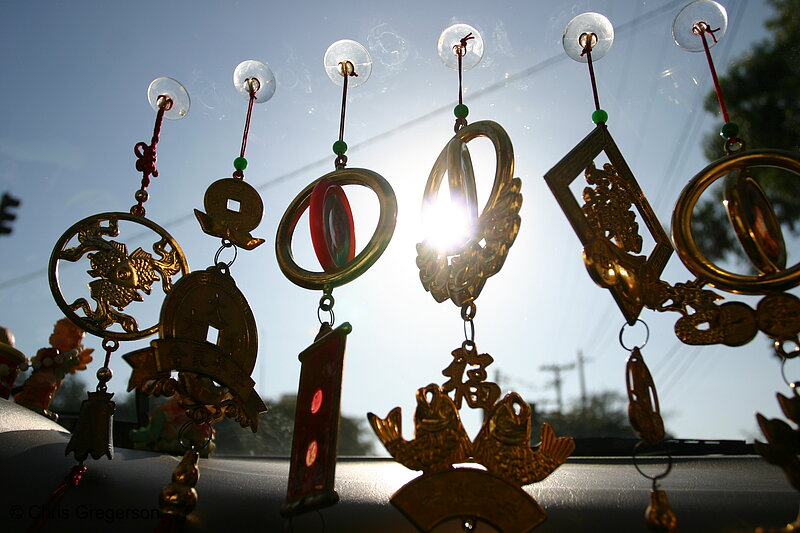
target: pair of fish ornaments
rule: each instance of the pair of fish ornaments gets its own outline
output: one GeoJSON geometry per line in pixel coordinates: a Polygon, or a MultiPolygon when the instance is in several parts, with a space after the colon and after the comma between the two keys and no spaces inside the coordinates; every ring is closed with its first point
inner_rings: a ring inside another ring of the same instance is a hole
{"type": "Polygon", "coordinates": [[[506,533],[531,531],[546,519],[545,513],[535,500],[520,487],[542,480],[564,463],[574,450],[574,440],[568,437],[557,438],[550,424],[543,423],[540,446],[534,451],[530,446],[531,422],[529,405],[516,393],[508,394],[489,409],[482,427],[474,440],[470,440],[463,426],[455,403],[437,384],[430,384],[416,392],[415,431],[414,439],[409,441],[402,437],[402,409],[396,406],[384,420],[372,413],[367,414],[370,424],[378,437],[395,460],[410,469],[423,471],[423,475],[409,482],[392,496],[391,501],[420,531],[429,532],[447,519],[481,520],[506,533]],[[484,466],[487,470],[453,465],[471,461],[484,466]]]}

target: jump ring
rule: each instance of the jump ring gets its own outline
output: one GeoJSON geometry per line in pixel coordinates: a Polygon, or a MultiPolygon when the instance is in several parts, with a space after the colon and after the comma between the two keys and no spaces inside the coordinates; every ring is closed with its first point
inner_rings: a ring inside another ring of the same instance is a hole
{"type": "Polygon", "coordinates": [[[107,352],[113,352],[117,350],[119,346],[119,341],[116,339],[104,338],[102,342],[102,348],[107,352]]]}
{"type": "Polygon", "coordinates": [[[462,306],[461,309],[461,318],[465,321],[469,321],[473,320],[476,315],[476,305],[474,301],[469,303],[462,306]]]}
{"type": "Polygon", "coordinates": [[[227,248],[233,248],[233,258],[228,262],[223,264],[229,268],[235,261],[237,257],[238,253],[238,249],[230,240],[222,238],[222,243],[220,247],[217,251],[214,257],[214,264],[219,266],[220,262],[219,259],[222,252],[224,250],[227,248]]]}
{"type": "Polygon", "coordinates": [[[633,462],[636,469],[642,476],[652,481],[654,485],[657,481],[666,477],[671,471],[673,467],[673,456],[669,453],[665,454],[667,458],[668,462],[666,469],[663,473],[654,476],[646,474],[639,465],[637,461],[637,455],[640,451],[640,447],[646,442],[641,440],[634,446],[634,450],[632,456],[633,462]]]}
{"type": "Polygon", "coordinates": [[[326,293],[320,298],[319,305],[320,310],[327,312],[327,311],[331,311],[335,303],[334,297],[330,293],[326,293]]]}
{"type": "Polygon", "coordinates": [[[205,448],[211,442],[211,431],[208,432],[208,435],[203,437],[202,445],[197,446],[186,434],[190,427],[196,426],[198,430],[210,428],[210,423],[197,424],[191,420],[182,425],[178,433],[179,443],[184,450],[190,450],[199,451],[205,448]]]}
{"type": "Polygon", "coordinates": [[[782,359],[782,368],[787,359],[791,359],[800,355],[800,341],[796,335],[794,338],[780,339],[774,341],[774,347],[777,353],[782,359]],[[784,344],[791,341],[794,345],[794,349],[788,352],[787,352],[784,344]]]}
{"type": "Polygon", "coordinates": [[[321,313],[326,310],[329,314],[329,321],[326,321],[332,326],[335,322],[335,315],[332,307],[328,309],[323,309],[321,305],[317,311],[318,319],[321,324],[325,322],[322,317],[321,313]]]}
{"type": "MultiPolygon", "coordinates": [[[[793,389],[798,382],[793,382],[789,380],[786,375],[785,368],[787,362],[789,358],[785,357],[781,357],[781,374],[782,378],[787,386],[793,389]]],[[[777,345],[777,340],[776,343],[777,345]]]]}
{"type": "Polygon", "coordinates": [[[636,323],[641,322],[645,326],[646,330],[646,334],[644,342],[641,345],[635,346],[632,348],[629,347],[624,343],[623,336],[625,328],[628,324],[627,322],[623,324],[619,334],[619,341],[622,347],[627,351],[633,351],[634,348],[638,348],[640,349],[644,348],[649,340],[649,327],[646,322],[641,319],[637,318],[636,323]]]}

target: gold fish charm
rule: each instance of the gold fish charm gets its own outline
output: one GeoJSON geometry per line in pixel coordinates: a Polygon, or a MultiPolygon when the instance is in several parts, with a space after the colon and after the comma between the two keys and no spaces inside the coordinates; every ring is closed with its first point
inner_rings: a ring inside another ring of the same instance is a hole
{"type": "Polygon", "coordinates": [[[516,392],[507,395],[493,407],[476,438],[473,445],[473,458],[490,471],[520,486],[543,480],[564,462],[572,453],[575,447],[574,440],[570,437],[557,438],[551,426],[546,423],[542,426],[540,447],[535,451],[530,447],[531,427],[530,407],[516,392]]]}
{"type": "Polygon", "coordinates": [[[415,412],[415,438],[409,442],[402,438],[402,413],[399,407],[392,409],[384,420],[371,413],[367,414],[369,422],[378,437],[395,460],[412,470],[420,470],[424,473],[442,471],[452,468],[452,464],[466,461],[470,456],[471,443],[461,422],[459,414],[453,401],[435,383],[419,389],[416,394],[417,406],[415,412]]]}

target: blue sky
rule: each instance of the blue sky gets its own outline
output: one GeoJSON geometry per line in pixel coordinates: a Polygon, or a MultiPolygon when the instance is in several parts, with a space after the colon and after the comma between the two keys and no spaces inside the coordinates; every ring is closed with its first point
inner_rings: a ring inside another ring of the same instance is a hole
{"type": "MultiPolygon", "coordinates": [[[[344,37],[362,42],[374,56],[371,80],[350,92],[346,133],[351,167],[369,168],[386,177],[397,193],[399,212],[395,235],[385,254],[367,274],[335,291],[337,320],[351,322],[341,408],[347,415],[384,414],[398,404],[410,418],[416,388],[447,379],[440,375],[463,338],[458,308],[449,303],[438,304],[421,288],[415,263],[415,245],[424,235],[420,214],[422,192],[432,164],[452,134],[452,109],[457,97],[457,74],[442,65],[435,48],[440,32],[455,21],[479,28],[487,45],[483,61],[463,76],[470,121],[489,119],[502,124],[515,144],[516,174],[523,182],[522,228],[502,271],[487,283],[477,303],[476,338],[479,349],[493,355],[503,391],[517,390],[529,401],[548,407],[556,396],[541,365],[570,363],[581,349],[590,361],[586,369],[589,392],[624,389],[625,352],[616,339],[624,321],[609,293],[593,284],[582,265],[580,244],[541,176],[591,130],[592,98],[586,67],[565,57],[560,40],[565,24],[584,10],[604,13],[618,30],[611,52],[595,64],[602,107],[608,111],[610,130],[665,228],[683,185],[706,164],[699,147],[704,134],[719,127],[722,119],[703,112],[702,101],[712,86],[704,57],[678,49],[670,37],[672,20],[683,4],[663,1],[473,2],[358,3],[345,1],[335,3],[199,2],[140,2],[133,6],[104,2],[5,2],[0,7],[3,121],[0,125],[0,189],[22,199],[12,236],[0,236],[0,323],[14,331],[19,349],[31,356],[44,344],[59,313],[48,288],[45,270],[53,245],[67,227],[93,213],[129,210],[141,176],[134,170],[133,144],[151,138],[154,115],[146,100],[147,85],[157,76],[171,76],[185,84],[193,103],[186,119],[164,123],[147,215],[179,240],[194,271],[211,265],[219,241],[202,233],[192,214],[211,182],[229,175],[238,152],[247,103],[232,86],[232,71],[241,60],[258,59],[271,65],[278,83],[274,98],[254,109],[247,155],[246,180],[260,190],[265,208],[262,224],[252,233],[268,242],[251,252],[241,251],[231,271],[252,306],[259,326],[260,350],[254,377],[261,395],[273,398],[297,388],[300,367],[296,357],[313,339],[318,327],[316,308],[320,294],[292,285],[278,270],[274,250],[275,231],[286,206],[306,184],[333,169],[332,143],[337,137],[341,92],[326,76],[321,61],[329,44],[344,37]]],[[[644,312],[651,339],[644,352],[659,389],[669,431],[683,438],[750,438],[757,435],[753,412],[778,415],[774,392],[783,389],[779,368],[762,335],[743,348],[683,346],[671,331],[677,316],[644,312]]],[[[726,37],[713,51],[720,71],[764,34],[762,22],[768,12],[763,2],[724,1],[731,19],[726,37]]],[[[358,243],[368,241],[377,219],[375,198],[367,190],[348,190],[355,213],[358,243]]],[[[471,146],[482,203],[490,190],[494,161],[485,141],[471,146]]],[[[124,390],[129,370],[119,355],[147,344],[147,340],[125,343],[113,360],[112,390],[124,390]]],[[[302,220],[293,248],[299,263],[317,269],[302,220]]],[[[674,255],[663,277],[673,283],[692,277],[674,255]]],[[[565,374],[564,393],[568,402],[579,396],[577,373],[565,374]]],[[[70,290],[83,290],[76,270],[70,290]]],[[[100,339],[87,337],[86,345],[99,349],[100,339]]]]}

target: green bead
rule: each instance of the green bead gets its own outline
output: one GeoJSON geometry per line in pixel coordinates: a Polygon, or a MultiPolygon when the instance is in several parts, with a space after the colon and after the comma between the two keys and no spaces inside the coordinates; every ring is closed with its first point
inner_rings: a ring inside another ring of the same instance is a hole
{"type": "Polygon", "coordinates": [[[338,155],[344,155],[347,150],[347,145],[344,141],[340,140],[337,141],[333,143],[333,152],[338,155]]]}
{"type": "Polygon", "coordinates": [[[606,123],[608,119],[608,115],[607,112],[601,109],[598,109],[592,113],[592,120],[594,124],[606,123]]]}
{"type": "Polygon", "coordinates": [[[234,161],[234,168],[237,170],[245,170],[247,166],[248,162],[247,161],[244,157],[237,157],[234,161]]]}
{"type": "Polygon", "coordinates": [[[721,129],[720,134],[723,138],[733,138],[737,136],[739,132],[739,127],[736,123],[732,122],[727,122],[729,123],[724,124],[721,129]]]}
{"type": "Polygon", "coordinates": [[[455,117],[460,118],[465,118],[469,115],[469,110],[467,106],[463,104],[457,104],[454,109],[454,113],[455,117]]]}

